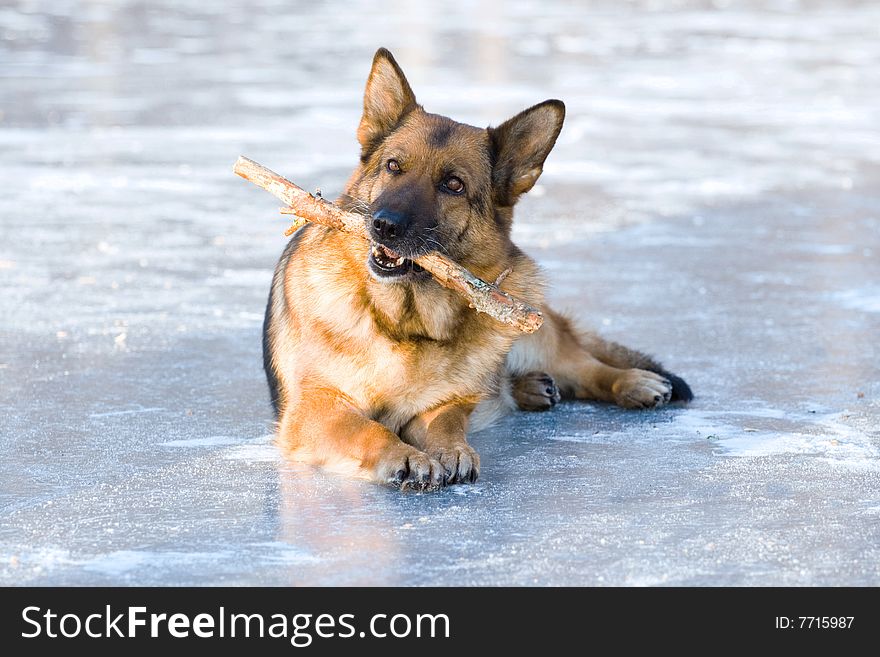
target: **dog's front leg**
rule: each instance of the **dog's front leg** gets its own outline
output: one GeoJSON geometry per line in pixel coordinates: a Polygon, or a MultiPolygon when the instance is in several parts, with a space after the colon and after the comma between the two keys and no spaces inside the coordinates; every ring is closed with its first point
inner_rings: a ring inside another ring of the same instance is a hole
{"type": "Polygon", "coordinates": [[[319,465],[331,470],[351,473],[381,483],[420,490],[436,490],[445,483],[444,468],[437,460],[401,441],[399,437],[379,423],[370,419],[343,392],[327,388],[302,390],[301,398],[284,411],[279,423],[279,442],[293,459],[319,465]]]}
{"type": "Polygon", "coordinates": [[[475,482],[479,474],[480,462],[479,456],[467,442],[466,435],[470,415],[477,402],[457,400],[437,407],[413,418],[401,431],[401,438],[440,462],[444,468],[448,483],[456,483],[475,482]]]}

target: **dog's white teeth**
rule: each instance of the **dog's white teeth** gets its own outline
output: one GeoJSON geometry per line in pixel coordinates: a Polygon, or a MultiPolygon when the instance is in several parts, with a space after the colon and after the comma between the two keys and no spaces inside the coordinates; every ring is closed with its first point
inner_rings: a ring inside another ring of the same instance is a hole
{"type": "Polygon", "coordinates": [[[374,259],[382,266],[386,268],[400,267],[404,264],[405,260],[403,256],[392,258],[383,247],[376,245],[371,245],[371,252],[374,259]]]}

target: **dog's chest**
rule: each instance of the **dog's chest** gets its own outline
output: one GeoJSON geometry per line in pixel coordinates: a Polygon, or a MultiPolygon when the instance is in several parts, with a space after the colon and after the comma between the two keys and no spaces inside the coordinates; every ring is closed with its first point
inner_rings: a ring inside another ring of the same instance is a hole
{"type": "Polygon", "coordinates": [[[449,345],[421,342],[397,342],[387,339],[381,339],[374,342],[369,351],[370,366],[360,369],[355,387],[362,390],[367,408],[374,414],[392,413],[412,416],[456,396],[472,394],[482,387],[489,354],[471,354],[461,345],[449,345]]]}
{"type": "Polygon", "coordinates": [[[485,317],[479,317],[442,288],[430,293],[411,294],[402,288],[386,286],[363,293],[354,280],[344,277],[352,272],[340,268],[331,272],[311,270],[307,275],[313,293],[309,315],[301,324],[308,337],[301,342],[301,358],[309,362],[307,370],[319,374],[321,380],[345,393],[363,411],[395,430],[420,413],[456,398],[476,396],[489,392],[490,384],[513,340],[495,330],[485,317]]]}
{"type": "Polygon", "coordinates": [[[356,356],[348,359],[344,367],[333,368],[339,376],[335,384],[373,418],[396,431],[416,415],[456,398],[477,397],[490,392],[491,384],[506,352],[507,343],[490,337],[483,340],[462,340],[449,343],[435,343],[430,341],[400,342],[383,337],[361,344],[356,356]]]}

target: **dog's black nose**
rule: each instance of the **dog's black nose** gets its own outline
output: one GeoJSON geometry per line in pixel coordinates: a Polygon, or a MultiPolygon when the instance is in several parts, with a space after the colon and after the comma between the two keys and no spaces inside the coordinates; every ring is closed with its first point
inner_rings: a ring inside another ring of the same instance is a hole
{"type": "Polygon", "coordinates": [[[385,209],[381,209],[373,214],[372,225],[374,236],[387,241],[391,241],[402,238],[405,234],[410,222],[408,217],[404,214],[385,209]]]}

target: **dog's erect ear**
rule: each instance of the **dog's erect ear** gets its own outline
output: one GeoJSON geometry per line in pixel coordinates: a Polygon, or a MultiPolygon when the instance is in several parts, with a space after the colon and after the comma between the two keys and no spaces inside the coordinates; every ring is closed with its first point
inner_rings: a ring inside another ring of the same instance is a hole
{"type": "Polygon", "coordinates": [[[520,195],[530,190],[542,172],[544,162],[555,143],[563,124],[566,106],[559,100],[547,100],[520,113],[497,127],[488,129],[494,158],[493,183],[496,203],[500,206],[513,206],[520,195]]]}
{"type": "Polygon", "coordinates": [[[379,48],[374,57],[364,96],[364,112],[356,135],[365,155],[397,125],[401,118],[417,107],[416,99],[404,74],[391,53],[386,48],[379,48]]]}

